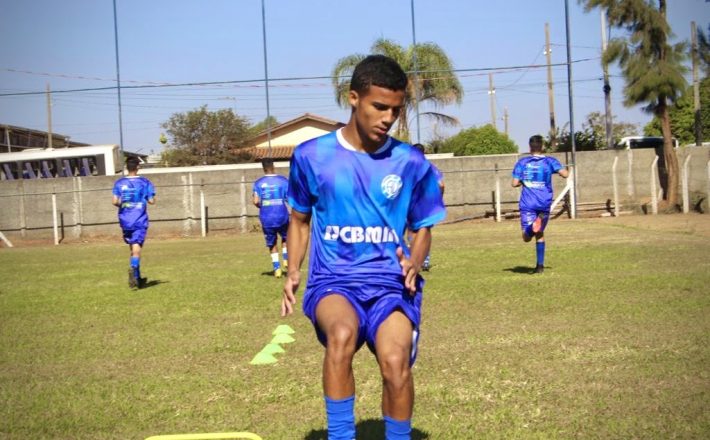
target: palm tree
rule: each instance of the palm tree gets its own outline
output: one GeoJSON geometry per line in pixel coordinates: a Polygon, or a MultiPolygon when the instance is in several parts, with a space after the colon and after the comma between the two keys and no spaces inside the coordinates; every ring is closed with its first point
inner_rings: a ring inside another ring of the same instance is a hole
{"type": "MultiPolygon", "coordinates": [[[[385,55],[397,61],[410,78],[405,99],[405,107],[402,111],[393,135],[404,140],[409,140],[409,121],[414,108],[419,104],[430,102],[434,107],[442,106],[454,103],[461,104],[463,96],[463,88],[454,73],[451,61],[442,49],[434,43],[421,43],[405,48],[388,39],[378,39],[371,48],[371,53],[385,55]]],[[[336,102],[343,108],[349,107],[348,96],[350,79],[355,66],[367,55],[353,54],[340,59],[336,64],[332,72],[332,83],[334,87],[336,102]]],[[[458,125],[458,119],[435,111],[420,112],[420,115],[433,118],[446,125],[458,125]]]]}

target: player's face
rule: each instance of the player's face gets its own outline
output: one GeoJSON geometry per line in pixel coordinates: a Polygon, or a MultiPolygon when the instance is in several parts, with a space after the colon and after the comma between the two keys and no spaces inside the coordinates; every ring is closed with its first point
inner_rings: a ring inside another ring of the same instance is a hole
{"type": "Polygon", "coordinates": [[[349,100],[354,112],[355,121],[359,136],[365,148],[378,148],[386,142],[388,132],[400,114],[405,102],[405,90],[395,91],[377,86],[370,86],[369,90],[360,94],[354,91],[350,91],[349,100]]]}

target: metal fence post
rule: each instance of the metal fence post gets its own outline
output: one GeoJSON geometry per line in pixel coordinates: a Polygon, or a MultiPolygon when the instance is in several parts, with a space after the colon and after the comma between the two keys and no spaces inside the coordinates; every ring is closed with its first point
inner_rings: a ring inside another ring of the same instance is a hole
{"type": "Polygon", "coordinates": [[[52,207],[52,220],[53,226],[54,244],[57,245],[59,244],[58,230],[57,217],[57,205],[56,190],[54,187],[51,195],[52,207]]]}
{"type": "Polygon", "coordinates": [[[204,180],[202,179],[200,189],[200,206],[201,236],[206,238],[206,221],[207,223],[206,214],[205,200],[204,189],[204,180]]]}
{"type": "Polygon", "coordinates": [[[685,159],[683,164],[682,177],[682,182],[683,204],[683,213],[687,214],[689,211],[689,206],[690,202],[689,199],[689,162],[692,154],[688,154],[685,159]]]}
{"type": "Polygon", "coordinates": [[[656,215],[658,212],[658,203],[656,183],[657,177],[657,165],[659,158],[656,154],[654,161],[652,162],[650,176],[651,200],[652,214],[656,215]]]}
{"type": "Polygon", "coordinates": [[[495,201],[495,222],[501,222],[501,206],[500,183],[499,168],[497,163],[495,163],[495,197],[494,195],[495,201]]]}
{"type": "Polygon", "coordinates": [[[247,202],[245,177],[243,173],[241,177],[240,190],[240,202],[241,206],[240,219],[240,229],[241,233],[245,233],[247,228],[246,229],[247,211],[247,202]]]}
{"type": "Polygon", "coordinates": [[[619,216],[619,206],[618,185],[616,172],[618,161],[618,156],[616,156],[613,163],[612,170],[613,195],[614,201],[614,216],[617,217],[619,216]]]}

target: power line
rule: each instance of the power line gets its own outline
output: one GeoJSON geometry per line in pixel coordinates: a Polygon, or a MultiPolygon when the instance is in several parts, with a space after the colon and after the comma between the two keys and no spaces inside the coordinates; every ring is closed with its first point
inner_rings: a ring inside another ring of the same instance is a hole
{"type": "MultiPolygon", "coordinates": [[[[140,89],[205,86],[247,84],[251,84],[250,87],[265,87],[258,83],[263,83],[265,79],[253,79],[251,80],[239,80],[196,82],[164,84],[147,84],[127,86],[120,86],[121,90],[140,89]]],[[[523,69],[542,68],[548,66],[545,64],[526,65],[499,67],[492,67],[461,69],[454,69],[449,72],[456,73],[477,72],[491,72],[523,69]]],[[[57,90],[52,92],[53,94],[62,93],[73,93],[93,91],[117,90],[119,86],[105,86],[99,87],[57,90]]],[[[272,81],[280,81],[284,82],[295,81],[332,79],[332,76],[313,76],[311,77],[290,77],[269,79],[272,81]]],[[[26,92],[6,93],[0,94],[0,97],[19,96],[28,96],[44,94],[45,90],[35,92],[26,92]]],[[[572,64],[590,61],[599,58],[596,57],[592,58],[585,58],[571,61],[572,64]]],[[[448,72],[444,70],[431,70],[427,71],[421,71],[417,73],[439,73],[448,72]]],[[[566,66],[568,63],[556,63],[551,66],[566,66]]],[[[278,87],[274,84],[270,84],[270,87],[278,87]]]]}

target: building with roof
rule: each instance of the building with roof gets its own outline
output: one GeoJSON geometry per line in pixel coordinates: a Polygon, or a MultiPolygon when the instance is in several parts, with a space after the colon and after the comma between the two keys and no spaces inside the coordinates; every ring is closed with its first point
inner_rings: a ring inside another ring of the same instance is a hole
{"type": "Polygon", "coordinates": [[[299,117],[270,128],[270,136],[271,150],[269,153],[269,133],[265,130],[252,139],[250,143],[254,146],[248,149],[256,161],[260,161],[265,158],[269,157],[275,160],[289,160],[296,146],[305,141],[331,132],[345,126],[346,124],[332,120],[314,114],[306,113],[299,117]]]}

